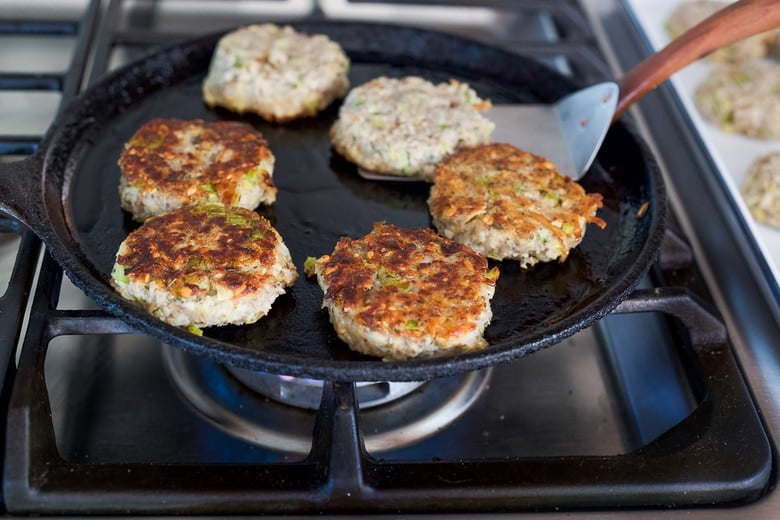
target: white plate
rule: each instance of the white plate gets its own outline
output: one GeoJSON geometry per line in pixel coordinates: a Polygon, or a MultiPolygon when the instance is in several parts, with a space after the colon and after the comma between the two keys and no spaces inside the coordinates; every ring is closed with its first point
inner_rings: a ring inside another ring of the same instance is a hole
{"type": "MultiPolygon", "coordinates": [[[[690,65],[672,76],[670,82],[677,92],[716,165],[735,202],[767,261],[776,282],[780,284],[780,230],[755,221],[746,206],[739,190],[748,168],[756,158],[771,152],[780,152],[780,140],[758,140],[721,131],[701,117],[693,101],[693,94],[697,86],[709,73],[711,65],[701,60],[690,65]]],[[[664,24],[674,9],[686,0],[624,0],[627,8],[631,10],[654,49],[659,50],[668,44],[670,40],[664,29],[664,24]]]]}

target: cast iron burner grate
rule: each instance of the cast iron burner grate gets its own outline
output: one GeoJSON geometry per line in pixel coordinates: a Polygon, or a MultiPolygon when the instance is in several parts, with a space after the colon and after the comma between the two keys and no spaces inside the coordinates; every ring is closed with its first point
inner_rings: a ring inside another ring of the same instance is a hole
{"type": "Polygon", "coordinates": [[[677,505],[732,503],[756,499],[763,490],[770,471],[770,448],[733,359],[723,325],[683,289],[664,288],[638,291],[617,309],[617,314],[660,310],[677,318],[688,332],[691,347],[680,347],[701,399],[693,413],[663,435],[629,454],[593,457],[535,457],[471,459],[386,460],[367,453],[353,383],[325,382],[321,404],[315,415],[311,449],[302,460],[244,464],[142,463],[101,463],[64,461],[58,452],[44,373],[48,344],[59,335],[129,332],[120,322],[99,312],[61,311],[51,308],[51,289],[60,283],[60,273],[47,257],[32,309],[33,318],[20,362],[17,382],[9,413],[9,439],[4,480],[7,505],[12,512],[118,513],[159,511],[180,514],[194,513],[431,512],[566,509],[663,506],[672,498],[677,505]]]}
{"type": "MultiPolygon", "coordinates": [[[[321,404],[324,382],[245,370],[232,367],[223,367],[213,362],[185,354],[181,350],[166,346],[163,355],[167,372],[183,399],[196,411],[219,428],[236,437],[280,451],[305,455],[311,450],[311,425],[306,421],[300,421],[298,408],[318,410],[321,404]],[[215,393],[215,387],[222,389],[215,393]]],[[[379,453],[411,445],[429,437],[458,419],[477,401],[490,379],[492,368],[426,382],[356,382],[353,387],[363,423],[363,442],[369,452],[379,453]]]]}
{"type": "MultiPolygon", "coordinates": [[[[5,382],[14,386],[8,407],[3,491],[6,508],[13,513],[175,514],[439,512],[566,510],[683,506],[701,504],[735,504],[755,500],[765,491],[771,469],[771,449],[731,353],[725,328],[690,291],[698,286],[689,280],[691,253],[675,234],[669,233],[653,277],[660,286],[639,290],[617,308],[614,315],[661,313],[676,339],[672,353],[679,358],[695,399],[694,409],[677,424],[627,453],[584,456],[542,455],[471,457],[383,458],[366,448],[365,414],[356,403],[356,387],[353,383],[325,382],[319,407],[312,413],[311,444],[301,457],[215,463],[178,459],[174,449],[167,461],[95,460],[62,449],[61,431],[68,426],[52,405],[55,400],[71,398],[52,394],[46,366],[53,342],[75,335],[85,340],[76,350],[90,349],[88,338],[133,334],[123,322],[97,310],[58,308],[63,273],[48,255],[43,256],[16,375],[5,382]],[[668,280],[684,283],[689,289],[670,288],[668,280]]],[[[503,38],[503,44],[553,63],[566,54],[572,75],[590,80],[604,79],[606,71],[584,17],[575,2],[561,0],[554,2],[515,2],[512,13],[545,10],[568,38],[552,44],[503,38]]],[[[76,63],[85,63],[89,52],[94,51],[93,80],[103,74],[120,44],[129,56],[170,39],[164,31],[134,30],[133,20],[120,26],[123,2],[111,1],[99,26],[95,15],[100,2],[94,1],[85,19],[90,33],[100,32],[94,49],[81,44],[76,63]]],[[[12,222],[3,221],[4,228],[24,235],[20,249],[20,269],[2,302],[2,320],[19,321],[39,244],[12,222]]],[[[6,364],[11,360],[16,335],[1,340],[6,364]]],[[[133,429],[132,417],[139,411],[129,406],[122,416],[121,428],[133,429]]],[[[78,384],[89,392],[91,383],[84,377],[78,384]]],[[[150,445],[156,441],[154,432],[145,434],[150,445]]],[[[73,77],[82,77],[77,64],[73,77]]],[[[81,42],[92,40],[85,31],[81,42]]],[[[142,8],[156,4],[137,2],[142,8]]],[[[100,400],[86,395],[85,402],[100,400]]],[[[311,16],[324,16],[318,9],[311,16]]]]}
{"type": "MultiPolygon", "coordinates": [[[[3,417],[2,424],[5,425],[5,418],[16,372],[15,359],[17,346],[22,333],[24,319],[41,249],[41,243],[33,233],[13,219],[0,217],[0,235],[17,245],[13,258],[4,259],[9,263],[8,284],[0,297],[0,411],[3,417]]],[[[60,92],[62,101],[70,99],[78,92],[80,81],[86,65],[86,53],[91,37],[89,33],[96,23],[97,1],[84,14],[84,24],[66,20],[60,21],[30,20],[0,20],[0,35],[4,37],[21,38],[43,35],[50,36],[72,36],[78,39],[78,49],[70,65],[62,73],[34,72],[29,73],[8,71],[0,72],[0,93],[32,92],[60,92]]],[[[25,133],[0,134],[0,162],[16,160],[34,153],[42,136],[25,133]]],[[[5,439],[3,427],[0,439],[5,439]]]]}

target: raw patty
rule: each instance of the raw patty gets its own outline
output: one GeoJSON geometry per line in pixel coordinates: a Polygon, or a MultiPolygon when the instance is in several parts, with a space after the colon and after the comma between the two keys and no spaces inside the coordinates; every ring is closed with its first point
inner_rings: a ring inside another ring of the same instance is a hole
{"type": "MultiPolygon", "coordinates": [[[[708,55],[706,59],[715,62],[739,64],[743,62],[776,54],[777,50],[779,31],[773,30],[753,36],[724,48],[715,51],[708,55]]],[[[729,2],[710,0],[699,0],[681,3],[671,14],[665,24],[666,30],[671,38],[676,38],[711,15],[727,6],[729,2]]]]}
{"type": "Polygon", "coordinates": [[[542,261],[565,260],[571,250],[583,240],[587,223],[594,223],[603,228],[606,222],[594,215],[602,205],[601,194],[587,194],[583,188],[567,176],[561,174],[550,161],[507,144],[499,143],[463,150],[453,155],[437,166],[428,202],[435,226],[440,234],[464,244],[491,258],[517,260],[524,268],[542,261]]]}
{"type": "Polygon", "coordinates": [[[709,76],[697,88],[694,95],[696,105],[703,117],[713,123],[722,130],[761,139],[771,139],[780,137],[780,63],[770,60],[756,60],[737,65],[715,67],[709,76]]]}
{"type": "Polygon", "coordinates": [[[185,207],[149,219],[120,244],[112,272],[112,285],[123,298],[134,302],[157,318],[176,326],[188,327],[197,332],[199,328],[228,324],[254,323],[268,312],[274,300],[296,281],[297,274],[289,252],[278,233],[265,218],[250,210],[211,204],[185,207]]]}
{"type": "Polygon", "coordinates": [[[349,86],[347,75],[350,62],[340,45],[324,35],[310,35],[297,32],[290,26],[281,27],[271,24],[248,26],[229,33],[220,39],[203,86],[204,101],[211,106],[221,106],[238,113],[256,113],[267,120],[280,122],[315,115],[335,100],[344,96],[349,86]]]}
{"type": "Polygon", "coordinates": [[[482,99],[466,84],[453,80],[435,85],[419,77],[410,76],[399,79],[380,77],[352,89],[340,109],[339,117],[329,133],[333,148],[348,160],[367,170],[378,173],[402,176],[420,175],[430,180],[436,164],[458,148],[488,143],[495,125],[480,113],[490,108],[490,102],[482,99]]]}
{"type": "Polygon", "coordinates": [[[307,275],[315,275],[324,293],[323,307],[328,309],[331,321],[339,337],[355,351],[392,361],[457,351],[478,350],[487,345],[482,333],[492,317],[490,303],[498,276],[497,268],[489,269],[486,259],[469,248],[439,236],[431,230],[418,228],[400,228],[388,224],[376,223],[371,233],[359,239],[341,238],[332,253],[306,262],[307,275]]]}
{"type": "Polygon", "coordinates": [[[158,215],[187,204],[199,202],[213,202],[252,209],[261,203],[270,204],[275,201],[277,190],[272,179],[275,159],[262,135],[249,125],[237,122],[169,119],[155,119],[143,125],[125,145],[119,159],[120,174],[119,189],[121,207],[132,214],[135,220],[142,221],[151,216],[158,215]]]}
{"type": "Polygon", "coordinates": [[[753,217],[759,222],[776,227],[780,227],[780,152],[766,155],[756,160],[749,169],[745,180],[742,185],[741,190],[745,201],[753,217]]]}

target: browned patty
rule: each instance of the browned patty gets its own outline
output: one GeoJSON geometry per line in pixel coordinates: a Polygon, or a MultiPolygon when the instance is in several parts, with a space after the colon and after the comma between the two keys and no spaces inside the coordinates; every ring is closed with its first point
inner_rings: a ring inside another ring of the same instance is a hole
{"type": "Polygon", "coordinates": [[[180,208],[160,216],[150,218],[120,244],[112,272],[112,285],[122,297],[136,304],[158,318],[173,325],[187,327],[194,333],[201,334],[200,327],[252,323],[267,314],[276,298],[297,279],[297,273],[289,252],[279,235],[269,222],[252,211],[241,208],[230,208],[216,204],[180,208]]]}
{"type": "Polygon", "coordinates": [[[307,272],[316,274],[325,293],[324,304],[330,311],[331,321],[339,334],[354,350],[388,359],[404,359],[422,354],[428,355],[451,349],[477,349],[486,345],[482,332],[492,316],[489,301],[494,293],[498,269],[489,270],[486,258],[467,247],[439,236],[430,229],[402,228],[378,222],[371,233],[359,239],[341,238],[331,254],[321,257],[312,265],[307,265],[307,272]]]}
{"type": "Polygon", "coordinates": [[[279,235],[267,220],[252,211],[241,208],[226,208],[217,204],[182,208],[147,220],[144,225],[127,236],[116,262],[124,267],[124,274],[131,280],[160,284],[173,294],[188,297],[206,293],[209,287],[202,287],[203,278],[207,277],[232,291],[241,293],[254,291],[263,286],[270,276],[268,272],[256,268],[272,266],[276,260],[276,247],[281,241],[279,235]]]}
{"type": "Polygon", "coordinates": [[[554,259],[565,260],[570,250],[581,242],[588,222],[604,227],[606,223],[595,214],[602,205],[602,196],[596,193],[590,194],[570,178],[560,173],[551,161],[508,144],[496,143],[459,151],[437,165],[434,182],[428,202],[436,228],[442,235],[468,245],[491,258],[519,260],[523,267],[554,259]]]}
{"type": "Polygon", "coordinates": [[[126,144],[119,158],[121,172],[120,187],[123,208],[131,212],[139,220],[197,201],[217,202],[229,206],[240,206],[251,209],[261,202],[269,204],[275,200],[277,190],[272,180],[273,156],[264,137],[249,124],[226,121],[208,122],[201,120],[162,119],[158,118],[145,123],[126,144]]]}

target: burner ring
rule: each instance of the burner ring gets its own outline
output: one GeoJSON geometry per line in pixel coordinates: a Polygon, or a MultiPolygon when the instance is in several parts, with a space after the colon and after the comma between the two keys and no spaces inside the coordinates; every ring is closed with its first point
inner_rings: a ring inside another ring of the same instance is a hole
{"type": "MultiPolygon", "coordinates": [[[[225,432],[254,444],[292,454],[307,455],[312,445],[312,428],[322,389],[322,381],[304,380],[305,403],[317,402],[315,406],[289,406],[288,397],[263,395],[264,386],[289,386],[290,378],[252,373],[250,378],[242,369],[229,369],[207,358],[191,355],[179,349],[165,345],[162,352],[166,371],[183,401],[206,420],[225,432]]],[[[365,395],[366,404],[361,404],[359,420],[367,452],[374,453],[401,448],[422,440],[441,430],[464,414],[478,398],[489,383],[492,367],[474,372],[437,379],[434,384],[427,382],[406,383],[396,388],[380,382],[356,383],[356,396],[365,395]]]]}
{"type": "MultiPolygon", "coordinates": [[[[279,375],[253,371],[235,367],[225,366],[224,368],[234,377],[249,388],[260,394],[285,404],[313,410],[319,409],[322,394],[323,382],[319,380],[279,375]]],[[[408,394],[426,382],[355,382],[356,396],[361,410],[366,409],[393,401],[408,394]]]]}

